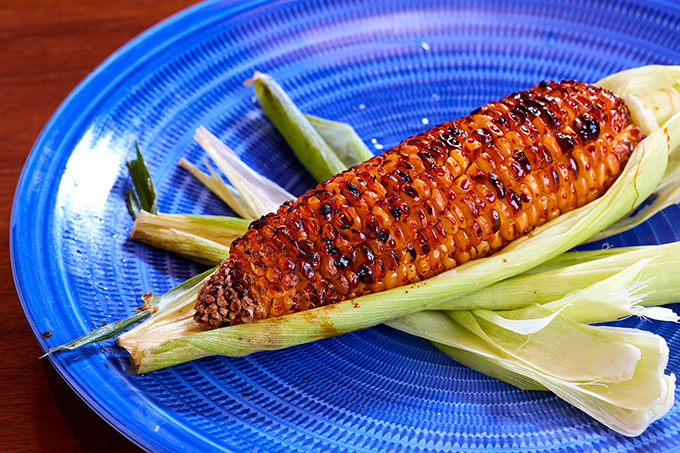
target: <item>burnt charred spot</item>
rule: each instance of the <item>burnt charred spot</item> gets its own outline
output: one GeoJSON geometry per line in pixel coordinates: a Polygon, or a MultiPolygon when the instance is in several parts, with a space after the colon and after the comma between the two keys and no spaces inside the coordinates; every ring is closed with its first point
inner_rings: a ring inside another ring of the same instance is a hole
{"type": "Polygon", "coordinates": [[[415,259],[417,255],[417,254],[416,250],[409,244],[407,251],[413,259],[415,259]]]}
{"type": "Polygon", "coordinates": [[[499,231],[501,226],[501,221],[499,213],[494,209],[493,208],[491,212],[493,223],[493,233],[495,233],[499,231]]]}
{"type": "Polygon", "coordinates": [[[370,247],[365,244],[361,244],[361,248],[369,264],[373,265],[375,262],[375,256],[373,251],[370,247]]]}
{"type": "Polygon", "coordinates": [[[522,202],[523,203],[527,203],[531,201],[531,199],[530,195],[523,192],[520,195],[520,199],[522,202]]]}
{"type": "Polygon", "coordinates": [[[546,89],[551,89],[553,85],[553,82],[550,80],[543,80],[537,85],[540,87],[546,89]]]}
{"type": "Polygon", "coordinates": [[[393,259],[396,263],[397,264],[401,263],[400,262],[399,258],[396,253],[392,250],[390,250],[390,254],[393,259]]]}
{"type": "Polygon", "coordinates": [[[318,268],[319,264],[320,264],[321,256],[316,252],[312,252],[306,256],[306,260],[310,262],[312,264],[313,268],[318,268]]]}
{"type": "Polygon", "coordinates": [[[349,228],[351,226],[352,222],[343,212],[338,218],[340,222],[339,228],[345,230],[349,228]]]}
{"type": "Polygon", "coordinates": [[[502,128],[506,128],[508,125],[508,121],[506,117],[504,116],[493,120],[493,124],[494,123],[502,128]]]}
{"type": "Polygon", "coordinates": [[[358,267],[357,275],[360,281],[367,284],[371,284],[374,282],[373,273],[371,269],[366,265],[362,265],[358,267]]]}
{"type": "Polygon", "coordinates": [[[474,227],[473,225],[473,230],[479,239],[480,237],[481,239],[483,232],[480,225],[479,224],[475,222],[474,227]]]}
{"type": "Polygon", "coordinates": [[[562,124],[549,107],[544,104],[544,98],[536,98],[534,99],[530,99],[525,102],[526,107],[538,116],[542,117],[548,126],[556,127],[562,124]]]}
{"type": "Polygon", "coordinates": [[[588,113],[584,113],[584,114],[574,120],[573,127],[584,142],[590,141],[598,138],[600,133],[600,127],[598,122],[591,117],[588,113]]]}
{"type": "Polygon", "coordinates": [[[298,231],[303,231],[303,226],[304,224],[302,220],[298,219],[296,219],[291,222],[294,228],[298,231]]]}
{"type": "Polygon", "coordinates": [[[411,198],[416,199],[418,198],[418,194],[415,188],[411,186],[408,186],[403,188],[404,193],[410,196],[411,198]]]}
{"type": "Polygon", "coordinates": [[[305,261],[303,261],[300,265],[300,271],[303,276],[308,279],[311,279],[314,275],[315,274],[313,266],[309,262],[305,261]]]}
{"type": "Polygon", "coordinates": [[[568,134],[559,132],[555,134],[556,140],[563,154],[566,154],[570,152],[574,149],[575,144],[572,136],[568,134]]]}
{"type": "Polygon", "coordinates": [[[342,255],[341,256],[334,260],[334,265],[339,269],[343,270],[347,269],[348,265],[350,264],[350,260],[346,256],[342,255]]]}
{"type": "Polygon", "coordinates": [[[525,101],[524,106],[524,107],[528,113],[534,116],[540,116],[542,110],[540,104],[533,102],[529,101],[525,101]]]}
{"type": "Polygon", "coordinates": [[[539,148],[538,149],[541,153],[543,158],[546,162],[551,163],[553,162],[553,158],[548,149],[545,145],[541,144],[539,148]]]}
{"type": "Polygon", "coordinates": [[[295,242],[292,242],[291,244],[291,248],[294,253],[295,253],[297,257],[301,257],[306,255],[306,254],[302,249],[299,243],[295,242]]]}
{"type": "Polygon", "coordinates": [[[284,226],[279,226],[281,227],[277,227],[275,234],[278,239],[283,241],[294,242],[294,239],[291,234],[289,229],[288,228],[284,226]]]}
{"type": "Polygon", "coordinates": [[[486,181],[487,179],[487,175],[486,173],[482,171],[477,171],[479,172],[470,175],[470,178],[477,183],[482,183],[486,181]]]}
{"type": "Polygon", "coordinates": [[[514,160],[522,166],[525,172],[529,173],[532,169],[531,165],[527,157],[524,153],[524,152],[518,149],[514,152],[513,156],[514,160]]]}
{"type": "Polygon", "coordinates": [[[526,171],[519,164],[514,161],[510,163],[510,168],[514,171],[517,176],[518,179],[523,177],[524,175],[525,177],[526,171]]]}
{"type": "Polygon", "coordinates": [[[499,198],[504,198],[506,194],[506,190],[504,185],[501,179],[494,173],[489,173],[488,177],[490,182],[496,191],[498,199],[499,198]]]}
{"type": "Polygon", "coordinates": [[[514,115],[518,120],[519,121],[523,121],[530,117],[531,115],[524,105],[520,104],[519,104],[509,112],[509,114],[514,115]]]}
{"type": "Polygon", "coordinates": [[[551,170],[550,174],[552,178],[553,184],[554,182],[555,187],[559,188],[560,185],[559,176],[555,168],[551,166],[551,170]]]}
{"type": "Polygon", "coordinates": [[[328,238],[322,238],[321,241],[325,242],[326,249],[326,253],[329,255],[334,255],[339,253],[340,252],[338,248],[334,245],[332,239],[328,238]]]}
{"type": "Polygon", "coordinates": [[[558,127],[562,125],[562,121],[555,115],[551,109],[547,108],[543,110],[543,116],[548,124],[550,126],[554,128],[558,127]]]}
{"type": "Polygon", "coordinates": [[[423,253],[424,254],[428,254],[431,250],[431,246],[426,242],[421,245],[421,249],[423,253]]]}
{"type": "Polygon", "coordinates": [[[401,215],[401,209],[397,206],[393,206],[390,208],[390,212],[395,219],[399,219],[401,215]]]}
{"type": "Polygon", "coordinates": [[[388,240],[390,235],[388,231],[384,230],[377,230],[377,235],[379,240],[384,243],[388,240]]]}
{"type": "Polygon", "coordinates": [[[521,108],[526,114],[529,118],[531,116],[535,117],[539,117],[546,107],[535,99],[536,98],[530,97],[532,98],[526,98],[522,100],[522,104],[520,104],[521,108]]]}
{"type": "Polygon", "coordinates": [[[400,160],[398,164],[399,167],[408,170],[410,170],[414,168],[408,161],[404,160],[400,160]]]}
{"type": "Polygon", "coordinates": [[[373,238],[377,237],[377,233],[378,229],[377,226],[377,222],[374,218],[370,218],[370,219],[366,221],[365,226],[366,229],[369,234],[369,236],[373,238]]]}
{"type": "Polygon", "coordinates": [[[520,197],[517,193],[511,190],[509,190],[509,203],[512,208],[516,211],[520,210],[522,206],[520,197]]]}
{"type": "Polygon", "coordinates": [[[445,133],[441,134],[441,138],[446,146],[450,148],[461,148],[461,146],[460,142],[455,139],[452,135],[445,133]]]}
{"type": "Polygon", "coordinates": [[[250,224],[248,229],[256,229],[266,224],[267,222],[266,215],[265,215],[256,220],[255,220],[250,224]]]}
{"type": "Polygon", "coordinates": [[[290,206],[287,208],[287,212],[290,213],[294,210],[294,206],[290,206]]]}
{"type": "Polygon", "coordinates": [[[441,151],[439,150],[445,148],[445,144],[441,141],[441,137],[440,137],[432,139],[428,148],[428,150],[438,155],[441,151]]]}
{"type": "Polygon", "coordinates": [[[422,151],[418,153],[418,155],[423,163],[427,171],[430,171],[436,164],[435,158],[434,157],[431,152],[427,151],[422,151]]]}
{"type": "Polygon", "coordinates": [[[487,129],[483,128],[477,128],[473,133],[473,137],[481,143],[485,145],[489,144],[493,139],[493,135],[487,129]]]}
{"type": "Polygon", "coordinates": [[[327,199],[333,195],[328,191],[324,189],[317,189],[313,191],[313,195],[317,196],[320,200],[327,199]]]}
{"type": "Polygon", "coordinates": [[[575,176],[575,178],[578,178],[579,174],[579,167],[577,162],[574,158],[571,154],[569,159],[570,169],[574,172],[575,176]]]}
{"type": "Polygon", "coordinates": [[[465,134],[463,131],[455,127],[449,127],[448,129],[450,134],[454,136],[464,136],[465,134]]]}
{"type": "Polygon", "coordinates": [[[345,185],[345,188],[356,198],[358,198],[360,195],[361,194],[358,188],[355,184],[351,183],[349,183],[345,185]]]}
{"type": "Polygon", "coordinates": [[[409,184],[413,181],[412,180],[409,174],[405,172],[403,172],[399,170],[395,170],[394,173],[396,175],[405,183],[409,184]]]}
{"type": "Polygon", "coordinates": [[[443,149],[445,148],[444,144],[440,141],[436,140],[432,143],[434,146],[428,148],[429,154],[430,152],[434,159],[438,159],[441,158],[443,153],[444,153],[443,149]]]}
{"type": "Polygon", "coordinates": [[[308,239],[304,239],[298,243],[301,248],[306,254],[310,254],[314,251],[314,247],[313,243],[309,240],[308,239]]]}
{"type": "Polygon", "coordinates": [[[323,203],[320,207],[319,211],[320,215],[327,218],[331,215],[333,211],[333,207],[328,203],[323,203]]]}

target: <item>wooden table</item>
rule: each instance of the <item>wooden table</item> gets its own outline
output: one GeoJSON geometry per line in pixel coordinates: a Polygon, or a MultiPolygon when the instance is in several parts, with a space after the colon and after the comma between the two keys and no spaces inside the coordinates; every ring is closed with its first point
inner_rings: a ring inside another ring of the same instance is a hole
{"type": "Polygon", "coordinates": [[[136,35],[158,22],[193,3],[189,0],[1,0],[0,5],[0,144],[2,151],[0,194],[1,223],[0,260],[0,358],[0,450],[4,452],[15,451],[38,452],[84,451],[111,452],[140,451],[137,447],[106,423],[79,398],[59,375],[48,360],[37,360],[42,352],[23,314],[13,282],[9,254],[9,236],[11,205],[21,169],[33,144],[44,125],[61,102],[77,84],[105,58],[136,35]]]}

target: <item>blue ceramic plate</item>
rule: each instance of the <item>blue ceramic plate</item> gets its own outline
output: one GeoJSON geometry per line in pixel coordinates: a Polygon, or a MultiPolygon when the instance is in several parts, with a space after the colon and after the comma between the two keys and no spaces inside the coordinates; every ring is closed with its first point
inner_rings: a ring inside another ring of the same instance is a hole
{"type": "MultiPolygon", "coordinates": [[[[132,223],[123,201],[129,185],[125,161],[133,157],[136,140],[145,152],[160,195],[159,208],[164,212],[228,214],[228,209],[175,164],[182,155],[198,163],[203,155],[191,136],[203,124],[236,149],[246,162],[297,195],[314,184],[253,101],[253,90],[242,83],[257,70],[272,74],[306,112],[351,123],[376,153],[429,126],[460,116],[485,103],[548,78],[593,81],[618,70],[652,63],[680,65],[680,8],[671,1],[478,1],[323,1],[250,1],[241,3],[214,1],[200,4],[147,31],[104,62],[65,101],[42,132],[26,164],[15,198],[11,234],[14,275],[26,315],[43,349],[63,343],[99,325],[129,315],[140,302],[140,295],[152,289],[157,295],[201,271],[200,266],[126,239],[132,223]]],[[[388,451],[392,452],[461,451],[647,451],[680,449],[680,405],[636,439],[621,437],[549,393],[521,391],[458,365],[425,342],[382,326],[282,351],[233,359],[214,357],[144,375],[130,371],[126,354],[111,341],[49,358],[75,391],[114,427],[146,449],[161,451],[388,451]]],[[[609,240],[612,245],[660,243],[679,240],[680,209],[674,206],[632,232],[609,240]]],[[[677,325],[631,320],[624,324],[654,330],[667,338],[671,351],[670,372],[680,372],[680,337],[677,325]]]]}

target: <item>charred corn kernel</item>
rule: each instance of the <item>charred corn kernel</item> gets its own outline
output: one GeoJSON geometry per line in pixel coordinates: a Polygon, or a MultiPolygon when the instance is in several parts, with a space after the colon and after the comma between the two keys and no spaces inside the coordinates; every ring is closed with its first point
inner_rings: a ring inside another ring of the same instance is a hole
{"type": "Polygon", "coordinates": [[[560,83],[547,82],[483,106],[464,118],[442,124],[403,142],[397,147],[343,172],[251,224],[248,233],[232,243],[230,256],[200,290],[196,305],[195,321],[215,327],[236,324],[312,308],[426,279],[475,258],[486,256],[558,215],[581,206],[604,193],[619,174],[636,144],[643,138],[641,132],[629,122],[629,113],[623,101],[604,89],[583,83],[569,81],[560,83]]]}

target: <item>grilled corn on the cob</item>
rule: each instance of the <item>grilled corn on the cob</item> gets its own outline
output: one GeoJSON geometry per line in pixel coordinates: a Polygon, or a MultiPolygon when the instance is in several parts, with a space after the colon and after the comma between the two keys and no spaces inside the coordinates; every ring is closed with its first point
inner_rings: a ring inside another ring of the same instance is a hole
{"type": "Polygon", "coordinates": [[[616,179],[636,144],[642,139],[642,133],[630,123],[627,106],[615,94],[596,86],[572,81],[544,82],[529,90],[516,93],[481,107],[466,117],[443,124],[410,138],[393,148],[322,183],[310,191],[251,224],[247,233],[232,243],[230,255],[201,289],[197,298],[195,321],[214,327],[232,325],[309,309],[423,280],[468,261],[491,254],[550,219],[599,197],[616,179]]]}

